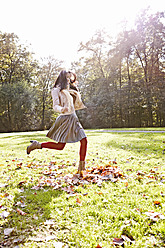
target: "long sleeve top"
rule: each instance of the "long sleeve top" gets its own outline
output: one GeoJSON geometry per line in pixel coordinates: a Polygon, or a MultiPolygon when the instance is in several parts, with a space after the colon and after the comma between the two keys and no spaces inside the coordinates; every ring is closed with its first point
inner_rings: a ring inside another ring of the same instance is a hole
{"type": "Polygon", "coordinates": [[[54,111],[55,111],[61,114],[62,115],[67,115],[71,114],[75,112],[75,110],[82,109],[86,108],[82,102],[81,98],[80,93],[74,90],[67,90],[67,89],[60,91],[60,88],[58,87],[54,87],[51,92],[53,101],[53,107],[54,111]],[[67,107],[68,109],[69,110],[63,113],[62,112],[62,111],[64,107],[67,107]]]}

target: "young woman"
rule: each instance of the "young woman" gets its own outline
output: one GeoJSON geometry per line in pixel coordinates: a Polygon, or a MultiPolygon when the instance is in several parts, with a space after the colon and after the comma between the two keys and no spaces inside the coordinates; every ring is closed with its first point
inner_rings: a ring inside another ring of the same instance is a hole
{"type": "Polygon", "coordinates": [[[75,110],[82,109],[86,108],[82,102],[80,94],[76,85],[75,86],[76,78],[76,74],[62,70],[59,75],[52,90],[53,108],[55,111],[60,113],[56,120],[54,124],[47,133],[47,137],[54,140],[56,142],[48,142],[40,143],[37,141],[31,141],[32,144],[27,147],[27,154],[30,154],[31,150],[38,149],[46,148],[50,149],[63,150],[67,142],[68,143],[72,143],[80,141],[80,152],[79,150],[80,159],[78,169],[78,173],[85,169],[85,160],[87,148],[87,138],[85,133],[81,125],[75,112],[75,110]]]}

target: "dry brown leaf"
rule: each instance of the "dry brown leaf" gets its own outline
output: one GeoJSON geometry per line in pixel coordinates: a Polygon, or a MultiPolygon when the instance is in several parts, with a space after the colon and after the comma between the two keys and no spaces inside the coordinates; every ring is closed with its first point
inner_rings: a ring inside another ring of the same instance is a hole
{"type": "Polygon", "coordinates": [[[27,213],[26,213],[18,208],[17,207],[17,212],[21,215],[27,215],[27,213]]]}
{"type": "Polygon", "coordinates": [[[155,212],[151,210],[151,211],[146,212],[143,214],[146,214],[150,219],[154,221],[158,221],[160,219],[165,219],[165,216],[163,214],[156,212],[155,212]]]}
{"type": "Polygon", "coordinates": [[[114,238],[113,240],[113,244],[118,245],[123,245],[124,243],[124,239],[122,238],[114,238]]]}
{"type": "Polygon", "coordinates": [[[96,248],[103,248],[98,244],[96,248]]]}
{"type": "Polygon", "coordinates": [[[127,189],[128,186],[128,182],[125,182],[125,186],[127,189]]]}
{"type": "Polygon", "coordinates": [[[76,198],[76,202],[77,204],[81,204],[81,202],[79,198],[76,198]]]}

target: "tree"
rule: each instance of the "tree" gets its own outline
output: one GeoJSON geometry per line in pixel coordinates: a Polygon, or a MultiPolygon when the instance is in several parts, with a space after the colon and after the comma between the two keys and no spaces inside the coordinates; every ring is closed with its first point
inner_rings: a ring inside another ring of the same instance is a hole
{"type": "Polygon", "coordinates": [[[152,126],[156,120],[154,120],[154,115],[157,102],[157,92],[156,88],[160,89],[159,88],[162,83],[162,80],[164,76],[163,67],[163,62],[165,58],[165,28],[161,20],[164,16],[165,13],[159,12],[150,16],[145,9],[139,16],[136,23],[136,28],[134,33],[135,41],[134,50],[135,48],[135,56],[139,59],[139,63],[141,66],[141,70],[143,77],[142,82],[143,80],[143,91],[144,97],[146,101],[146,105],[148,120],[148,126],[152,126]]]}
{"type": "Polygon", "coordinates": [[[165,79],[164,63],[165,49],[165,28],[162,19],[165,15],[160,12],[150,15],[148,10],[143,10],[137,18],[134,29],[128,30],[125,29],[117,35],[117,39],[112,41],[105,33],[100,31],[85,44],[80,43],[80,51],[85,53],[84,57],[78,62],[73,65],[78,66],[77,72],[82,75],[80,77],[83,96],[88,107],[85,122],[88,127],[124,127],[161,126],[165,124],[165,102],[164,97],[165,87],[164,83],[165,79]]]}
{"type": "Polygon", "coordinates": [[[31,105],[34,105],[32,96],[30,88],[33,82],[36,68],[36,62],[33,58],[31,53],[23,45],[19,44],[19,39],[15,34],[11,33],[12,34],[4,33],[0,33],[0,86],[1,94],[0,117],[0,131],[7,131],[24,130],[27,126],[23,120],[27,121],[31,105]],[[25,112],[28,114],[24,120],[23,116],[25,117],[25,112]],[[27,102],[24,102],[26,98],[27,102]]]}
{"type": "MultiPolygon", "coordinates": [[[[134,27],[130,30],[125,28],[119,33],[117,37],[112,38],[102,30],[97,31],[95,35],[86,43],[80,43],[79,52],[83,55],[80,59],[72,64],[72,69],[78,74],[79,87],[82,97],[87,109],[77,112],[80,120],[85,128],[133,127],[165,126],[165,70],[164,66],[165,56],[165,27],[163,21],[164,13],[160,12],[151,15],[147,9],[140,12],[134,27]]],[[[15,34],[0,33],[0,131],[39,130],[46,129],[50,127],[53,121],[57,116],[52,109],[51,89],[57,76],[62,68],[62,61],[58,61],[53,57],[44,58],[41,63],[34,60],[32,55],[25,46],[21,45],[18,38],[15,34]]]]}
{"type": "MultiPolygon", "coordinates": [[[[95,127],[99,127],[101,123],[106,127],[110,124],[107,118],[103,120],[102,115],[108,117],[108,115],[104,115],[104,112],[109,112],[110,106],[112,103],[112,98],[108,96],[110,96],[113,91],[109,92],[110,88],[109,87],[109,83],[110,71],[107,70],[108,56],[109,42],[108,38],[103,31],[97,31],[95,35],[85,44],[81,43],[80,45],[79,52],[86,52],[88,55],[88,57],[82,57],[78,64],[80,68],[82,64],[82,69],[77,69],[78,63],[74,68],[78,75],[80,74],[80,80],[82,80],[80,84],[80,89],[82,89],[82,97],[85,101],[88,108],[84,111],[87,112],[87,117],[84,122],[83,117],[82,119],[85,127],[92,127],[93,123],[95,123],[95,127]],[[108,98],[108,102],[104,101],[103,103],[103,98],[107,100],[108,98]]],[[[81,120],[81,115],[83,116],[83,111],[79,115],[81,120]]]]}
{"type": "Polygon", "coordinates": [[[40,124],[39,126],[40,130],[44,130],[45,128],[49,128],[52,123],[52,118],[54,113],[52,110],[52,103],[51,94],[50,92],[54,84],[55,80],[59,73],[62,69],[62,61],[57,60],[52,56],[50,56],[47,58],[42,59],[42,63],[39,67],[37,74],[37,81],[35,85],[36,91],[37,89],[38,101],[38,106],[36,110],[38,115],[40,119],[40,124]]]}
{"type": "Polygon", "coordinates": [[[7,85],[9,84],[4,84],[0,86],[0,132],[21,131],[26,131],[35,129],[36,122],[35,119],[35,108],[36,98],[35,91],[29,86],[28,82],[23,81],[21,82],[16,82],[15,84],[7,85]],[[9,118],[9,114],[8,110],[10,107],[10,120],[9,118]],[[7,108],[9,103],[11,103],[10,104],[9,108],[7,108]],[[33,116],[33,118],[30,117],[33,116]]]}

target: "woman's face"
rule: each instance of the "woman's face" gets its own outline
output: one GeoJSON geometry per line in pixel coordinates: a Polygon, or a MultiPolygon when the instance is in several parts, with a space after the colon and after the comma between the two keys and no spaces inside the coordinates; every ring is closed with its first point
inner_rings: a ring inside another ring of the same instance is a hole
{"type": "Polygon", "coordinates": [[[72,73],[71,72],[67,72],[66,76],[67,80],[70,80],[71,79],[71,75],[72,73]]]}
{"type": "Polygon", "coordinates": [[[74,76],[71,72],[67,72],[66,77],[66,78],[70,80],[74,80],[74,76]]]}

